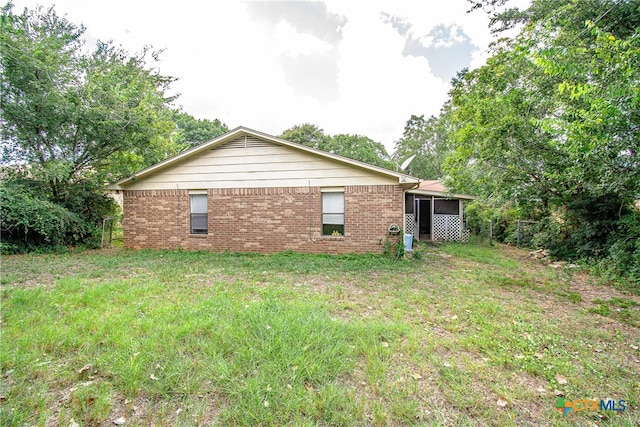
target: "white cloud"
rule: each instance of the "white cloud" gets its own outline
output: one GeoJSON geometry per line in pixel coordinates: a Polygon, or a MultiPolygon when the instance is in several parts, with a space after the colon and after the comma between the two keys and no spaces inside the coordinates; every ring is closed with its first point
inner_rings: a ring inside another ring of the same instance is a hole
{"type": "Polygon", "coordinates": [[[299,33],[286,21],[280,21],[275,27],[275,33],[272,40],[275,46],[279,48],[283,54],[296,57],[301,55],[314,54],[318,54],[323,55],[328,53],[334,46],[312,35],[299,33]]]}
{"type": "MultiPolygon", "coordinates": [[[[470,59],[472,68],[481,65],[486,58],[486,48],[491,39],[483,12],[467,14],[467,0],[437,1],[379,1],[365,2],[333,0],[301,7],[298,3],[295,13],[287,13],[282,4],[271,10],[264,5],[250,9],[245,3],[226,1],[185,1],[181,2],[130,0],[57,0],[55,9],[60,14],[67,13],[70,21],[87,26],[88,39],[113,40],[131,52],[139,51],[146,43],[165,50],[159,65],[162,73],[180,78],[173,88],[182,95],[177,102],[189,113],[199,118],[220,119],[231,127],[243,125],[276,135],[293,125],[309,122],[316,124],[328,133],[358,133],[384,143],[390,152],[394,141],[400,138],[405,124],[412,114],[437,114],[447,95],[450,84],[434,76],[427,59],[423,57],[402,56],[405,40],[391,25],[383,21],[382,13],[401,17],[409,24],[415,38],[425,38],[436,25],[462,29],[476,48],[470,59]],[[316,12],[321,22],[309,19],[316,12]]],[[[42,0],[15,0],[17,13],[25,6],[32,8],[42,0]]],[[[454,31],[452,36],[463,37],[454,31]]]]}

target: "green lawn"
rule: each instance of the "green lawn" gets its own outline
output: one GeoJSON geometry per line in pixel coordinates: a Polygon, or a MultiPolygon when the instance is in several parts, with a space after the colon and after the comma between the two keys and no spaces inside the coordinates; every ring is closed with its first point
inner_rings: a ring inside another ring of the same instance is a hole
{"type": "Polygon", "coordinates": [[[311,425],[499,425],[640,425],[640,299],[636,296],[625,295],[574,270],[554,269],[512,248],[449,244],[421,247],[415,259],[393,260],[372,255],[360,256],[217,254],[203,252],[110,250],[52,255],[4,256],[2,262],[0,426],[159,425],[311,425]],[[565,417],[555,408],[560,394],[567,401],[608,398],[626,401],[626,411],[570,411],[565,417]]]}

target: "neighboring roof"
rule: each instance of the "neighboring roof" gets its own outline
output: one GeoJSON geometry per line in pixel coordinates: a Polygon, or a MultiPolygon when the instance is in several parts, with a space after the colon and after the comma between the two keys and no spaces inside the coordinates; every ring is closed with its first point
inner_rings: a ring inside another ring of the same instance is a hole
{"type": "Polygon", "coordinates": [[[440,180],[426,180],[421,182],[418,188],[408,191],[409,193],[413,194],[431,196],[435,196],[448,198],[455,199],[464,199],[471,200],[476,198],[470,195],[460,194],[455,194],[448,192],[440,180]]]}
{"type": "Polygon", "coordinates": [[[109,189],[123,189],[129,184],[136,180],[140,180],[147,176],[159,172],[164,169],[169,168],[185,160],[244,135],[253,136],[280,145],[285,146],[317,156],[362,169],[368,170],[375,173],[397,178],[399,185],[414,186],[420,182],[419,178],[362,162],[316,149],[279,138],[241,126],[215,138],[153,165],[115,183],[108,186],[109,189]]]}

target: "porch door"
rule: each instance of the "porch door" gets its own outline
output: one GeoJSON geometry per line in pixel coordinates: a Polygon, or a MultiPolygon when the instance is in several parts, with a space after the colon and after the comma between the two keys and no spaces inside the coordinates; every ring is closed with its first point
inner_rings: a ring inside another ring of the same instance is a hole
{"type": "Polygon", "coordinates": [[[431,199],[415,199],[415,212],[417,224],[417,240],[422,241],[431,240],[431,199]]]}

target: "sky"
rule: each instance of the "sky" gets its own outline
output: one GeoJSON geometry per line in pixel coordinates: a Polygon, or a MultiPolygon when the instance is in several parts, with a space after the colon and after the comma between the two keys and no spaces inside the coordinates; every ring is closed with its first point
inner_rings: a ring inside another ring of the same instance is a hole
{"type": "Polygon", "coordinates": [[[480,67],[486,60],[488,46],[494,37],[488,28],[488,17],[480,10],[468,13],[468,0],[376,1],[327,0],[323,1],[271,1],[59,0],[14,0],[14,13],[40,5],[48,7],[54,4],[56,12],[75,24],[85,26],[87,45],[92,47],[97,40],[108,40],[132,53],[139,52],[146,44],[163,51],[157,66],[162,74],[179,78],[172,86],[173,93],[181,94],[174,104],[196,118],[219,119],[231,129],[244,126],[276,136],[295,125],[313,123],[330,135],[343,134],[363,135],[384,144],[390,154],[411,115],[437,115],[447,97],[451,79],[460,69],[480,67]]]}

